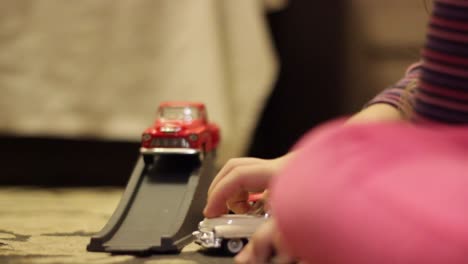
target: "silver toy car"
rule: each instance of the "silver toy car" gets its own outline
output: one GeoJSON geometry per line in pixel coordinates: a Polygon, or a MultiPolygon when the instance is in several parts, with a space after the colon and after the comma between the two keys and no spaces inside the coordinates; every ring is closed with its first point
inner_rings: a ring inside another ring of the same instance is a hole
{"type": "Polygon", "coordinates": [[[241,251],[257,228],[269,218],[269,214],[260,215],[238,214],[228,214],[215,218],[205,219],[199,223],[199,230],[192,233],[196,238],[195,242],[200,245],[206,248],[222,248],[226,253],[234,255],[241,251]]]}

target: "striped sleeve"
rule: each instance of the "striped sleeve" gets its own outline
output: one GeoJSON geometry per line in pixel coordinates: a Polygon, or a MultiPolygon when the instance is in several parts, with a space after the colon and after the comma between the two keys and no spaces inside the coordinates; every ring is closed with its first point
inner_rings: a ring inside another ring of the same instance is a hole
{"type": "Polygon", "coordinates": [[[415,109],[414,121],[421,123],[428,122],[436,122],[456,124],[464,124],[468,123],[468,1],[454,0],[436,0],[434,6],[427,33],[426,43],[422,52],[423,61],[421,69],[421,74],[420,81],[414,96],[414,111],[415,109]]]}
{"type": "Polygon", "coordinates": [[[414,104],[414,97],[415,89],[413,89],[417,86],[421,73],[421,61],[410,66],[407,70],[404,77],[399,81],[393,85],[384,90],[365,105],[365,107],[375,104],[379,103],[383,103],[391,105],[401,111],[404,116],[408,118],[412,116],[414,104]]]}

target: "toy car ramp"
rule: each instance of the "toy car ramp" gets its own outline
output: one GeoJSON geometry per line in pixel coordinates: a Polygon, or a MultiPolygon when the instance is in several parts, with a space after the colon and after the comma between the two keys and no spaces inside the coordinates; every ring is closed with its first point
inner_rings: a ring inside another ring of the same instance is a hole
{"type": "Polygon", "coordinates": [[[87,251],[93,251],[119,253],[154,253],[177,252],[193,240],[191,233],[196,230],[199,222],[203,219],[202,210],[206,200],[206,192],[214,173],[213,159],[211,155],[206,155],[201,164],[196,155],[162,155],[157,157],[152,165],[145,165],[141,157],[138,161],[121,200],[116,210],[106,225],[99,233],[92,237],[90,243],[87,247],[87,251]]]}

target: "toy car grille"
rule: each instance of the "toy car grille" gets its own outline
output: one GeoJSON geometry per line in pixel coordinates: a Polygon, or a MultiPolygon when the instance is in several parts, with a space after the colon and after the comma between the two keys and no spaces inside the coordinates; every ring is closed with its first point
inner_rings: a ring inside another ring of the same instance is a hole
{"type": "Polygon", "coordinates": [[[154,138],[151,143],[151,147],[168,148],[182,148],[189,147],[189,144],[187,140],[183,138],[154,138]]]}

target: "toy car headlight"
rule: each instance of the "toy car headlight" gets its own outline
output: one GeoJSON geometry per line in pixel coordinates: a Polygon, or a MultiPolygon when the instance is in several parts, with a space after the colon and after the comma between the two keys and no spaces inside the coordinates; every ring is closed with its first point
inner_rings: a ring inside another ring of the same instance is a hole
{"type": "Polygon", "coordinates": [[[196,134],[190,134],[189,137],[190,142],[191,141],[195,141],[198,140],[198,135],[196,134]]]}
{"type": "Polygon", "coordinates": [[[151,139],[151,135],[146,133],[142,135],[142,139],[143,141],[147,141],[151,139]]]}

